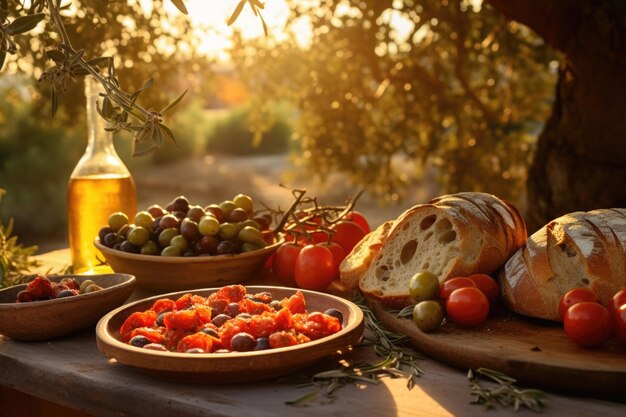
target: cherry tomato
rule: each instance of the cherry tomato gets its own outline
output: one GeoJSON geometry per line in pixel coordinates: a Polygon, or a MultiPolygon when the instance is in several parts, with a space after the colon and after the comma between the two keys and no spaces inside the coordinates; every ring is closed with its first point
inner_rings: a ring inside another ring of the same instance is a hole
{"type": "Polygon", "coordinates": [[[586,288],[576,288],[567,292],[562,298],[559,305],[559,316],[562,322],[563,321],[566,313],[569,308],[574,305],[578,303],[583,301],[588,302],[599,303],[599,299],[590,289],[586,288]]]}
{"type": "Polygon", "coordinates": [[[476,287],[476,283],[468,278],[466,277],[456,277],[450,279],[446,281],[441,285],[438,297],[441,299],[446,300],[450,295],[453,291],[459,288],[470,287],[476,287]]]}
{"type": "Polygon", "coordinates": [[[347,255],[342,246],[337,243],[333,242],[325,242],[318,245],[326,248],[330,250],[333,256],[335,263],[335,278],[339,277],[339,266],[343,260],[347,255]]]}
{"type": "Polygon", "coordinates": [[[318,245],[307,245],[302,249],[297,257],[295,265],[295,280],[297,285],[301,288],[320,291],[326,289],[334,279],[335,275],[335,261],[332,252],[325,247],[318,245]]]}
{"type": "Polygon", "coordinates": [[[295,275],[295,266],[299,253],[304,247],[290,243],[286,243],[281,245],[274,254],[272,266],[274,274],[282,283],[288,286],[294,287],[296,286],[295,275]]]}
{"type": "Polygon", "coordinates": [[[612,314],[616,314],[620,307],[626,304],[626,288],[623,288],[623,289],[617,292],[612,298],[611,302],[609,306],[612,314]]]}
{"type": "Polygon", "coordinates": [[[615,333],[617,337],[621,342],[626,343],[626,304],[623,304],[620,308],[616,310],[613,316],[615,323],[615,333]]]}
{"type": "Polygon", "coordinates": [[[486,295],[488,299],[490,304],[496,303],[499,298],[499,287],[497,283],[491,276],[484,274],[470,274],[467,278],[474,282],[475,286],[480,290],[486,295]]]}
{"type": "Polygon", "coordinates": [[[489,302],[484,293],[477,288],[473,287],[464,287],[453,290],[447,299],[446,304],[446,310],[449,318],[456,324],[469,327],[479,325],[485,321],[489,312],[489,302]]]}
{"type": "Polygon", "coordinates": [[[357,243],[359,243],[366,233],[364,231],[357,223],[350,221],[344,221],[342,220],[332,226],[336,233],[332,236],[331,241],[335,242],[341,245],[346,253],[349,254],[357,243]]]}
{"type": "Polygon", "coordinates": [[[345,219],[348,220],[352,221],[358,224],[363,230],[366,234],[370,233],[371,229],[365,217],[360,212],[356,211],[352,211],[345,216],[345,219]]]}
{"type": "Polygon", "coordinates": [[[596,347],[600,345],[610,337],[613,329],[613,325],[609,311],[602,305],[594,302],[582,301],[570,307],[565,314],[564,319],[564,330],[568,337],[580,346],[587,348],[596,347]]]}

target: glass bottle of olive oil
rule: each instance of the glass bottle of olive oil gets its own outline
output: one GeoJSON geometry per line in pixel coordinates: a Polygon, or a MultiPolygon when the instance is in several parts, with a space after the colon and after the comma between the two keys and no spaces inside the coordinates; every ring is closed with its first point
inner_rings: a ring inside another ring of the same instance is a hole
{"type": "Polygon", "coordinates": [[[108,267],[100,265],[104,258],[94,245],[94,241],[102,227],[107,225],[107,221],[110,214],[117,211],[122,211],[132,219],[136,211],[136,188],[130,173],[115,151],[112,133],[105,130],[106,123],[97,112],[97,101],[102,98],[98,95],[102,90],[99,82],[91,77],[85,77],[85,90],[87,110],[88,136],[88,144],[85,152],[72,172],[67,189],[67,200],[69,241],[73,266],[76,273],[88,274],[110,272],[108,267]]]}

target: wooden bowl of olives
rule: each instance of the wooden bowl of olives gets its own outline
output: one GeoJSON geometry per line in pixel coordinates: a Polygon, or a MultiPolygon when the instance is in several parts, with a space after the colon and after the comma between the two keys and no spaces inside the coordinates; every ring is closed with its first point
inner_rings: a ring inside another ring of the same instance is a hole
{"type": "Polygon", "coordinates": [[[16,340],[29,341],[35,341],[48,340],[72,333],[95,325],[102,316],[124,303],[133,291],[136,281],[134,276],[126,274],[115,273],[113,274],[91,275],[80,276],[73,275],[49,276],[48,280],[56,283],[69,279],[76,282],[80,286],[89,286],[89,280],[98,289],[91,291],[82,291],[67,295],[59,294],[59,298],[39,299],[17,302],[19,293],[25,294],[28,284],[19,285],[0,290],[0,334],[4,335],[16,340]]]}
{"type": "Polygon", "coordinates": [[[283,243],[283,239],[261,249],[237,254],[209,256],[187,257],[157,256],[134,254],[108,248],[96,240],[95,245],[103,254],[108,264],[114,271],[130,274],[136,277],[138,287],[146,291],[157,293],[179,291],[238,283],[242,283],[256,275],[263,267],[266,261],[277,249],[283,243]]]}
{"type": "Polygon", "coordinates": [[[239,194],[231,200],[205,206],[191,204],[184,196],[177,197],[163,207],[155,204],[140,212],[130,219],[122,212],[113,213],[109,216],[108,224],[101,229],[95,243],[112,269],[117,272],[128,273],[136,276],[138,285],[141,289],[156,293],[178,291],[244,282],[258,273],[266,261],[281,244],[283,239],[276,237],[270,228],[272,217],[255,212],[252,198],[243,194],[239,194]]]}

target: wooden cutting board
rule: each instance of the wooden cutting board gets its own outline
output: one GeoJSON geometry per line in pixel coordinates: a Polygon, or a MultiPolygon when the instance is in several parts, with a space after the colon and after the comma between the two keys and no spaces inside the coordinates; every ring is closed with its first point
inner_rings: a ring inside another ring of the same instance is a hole
{"type": "Polygon", "coordinates": [[[465,370],[483,367],[497,370],[517,379],[523,385],[547,389],[572,394],[610,398],[622,401],[626,400],[626,347],[613,338],[599,349],[582,349],[568,339],[560,325],[547,322],[522,318],[503,311],[497,312],[478,328],[461,328],[447,321],[437,332],[424,333],[409,319],[398,318],[396,314],[388,311],[379,303],[371,302],[372,310],[388,329],[407,335],[418,349],[430,357],[465,370]]]}

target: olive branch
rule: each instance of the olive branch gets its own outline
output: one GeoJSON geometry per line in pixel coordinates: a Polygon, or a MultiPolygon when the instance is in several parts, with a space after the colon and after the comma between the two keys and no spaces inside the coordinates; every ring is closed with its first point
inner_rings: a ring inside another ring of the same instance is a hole
{"type": "MultiPolygon", "coordinates": [[[[70,3],[63,4],[63,0],[32,0],[27,8],[25,0],[18,0],[17,13],[24,14],[11,19],[7,0],[0,0],[0,69],[2,69],[7,54],[17,54],[17,48],[14,37],[32,30],[48,16],[51,24],[60,37],[60,41],[52,48],[45,51],[45,55],[53,64],[44,71],[38,81],[48,83],[51,89],[51,116],[55,115],[58,108],[60,92],[65,94],[70,84],[78,82],[83,77],[88,75],[93,77],[102,85],[104,92],[100,94],[102,98],[97,107],[99,115],[110,124],[109,131],[127,131],[133,134],[132,156],[138,156],[148,154],[160,148],[165,138],[176,144],[176,138],[172,130],[164,124],[164,114],[176,106],[186,94],[186,90],[161,110],[145,107],[137,102],[141,93],[153,85],[153,79],[149,80],[139,89],[131,93],[124,91],[116,74],[113,57],[105,56],[93,58],[85,57],[85,50],[74,48],[65,28],[61,12],[69,7],[70,3]]],[[[229,25],[233,24],[239,16],[245,4],[249,4],[254,14],[260,18],[266,35],[267,26],[259,10],[264,9],[264,4],[258,0],[240,0],[228,21],[229,25]]],[[[182,14],[189,14],[183,0],[169,0],[182,14]]]]}

